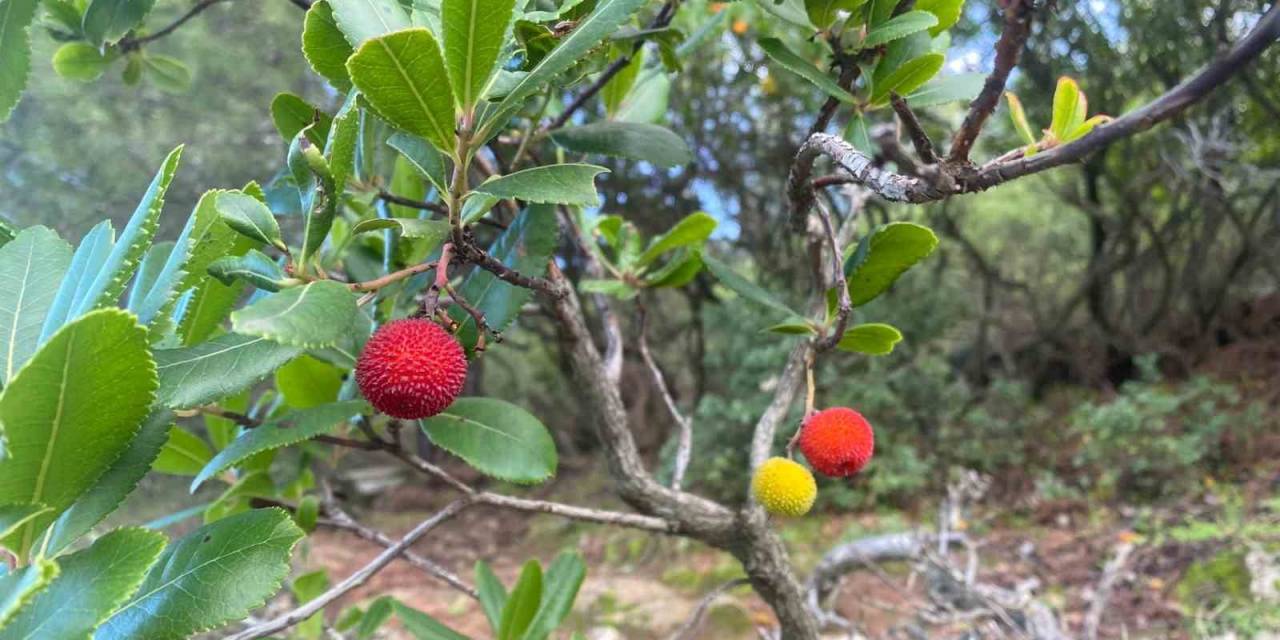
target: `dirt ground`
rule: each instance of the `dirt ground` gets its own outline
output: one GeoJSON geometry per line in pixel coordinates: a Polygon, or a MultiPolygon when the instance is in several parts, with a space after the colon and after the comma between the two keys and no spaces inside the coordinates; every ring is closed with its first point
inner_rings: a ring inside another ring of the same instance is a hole
{"type": "MultiPolygon", "coordinates": [[[[688,540],[656,539],[638,533],[572,523],[545,515],[529,519],[519,514],[477,507],[439,528],[415,549],[470,582],[476,560],[486,560],[509,586],[527,558],[538,558],[546,565],[560,549],[578,549],[588,562],[588,574],[566,631],[583,631],[590,638],[666,638],[687,619],[707,591],[742,574],[736,564],[724,554],[688,540]]],[[[1085,504],[1061,502],[1026,511],[1024,517],[1012,517],[1002,508],[999,521],[983,522],[976,517],[970,535],[981,541],[979,581],[1009,588],[1032,579],[1038,580],[1037,596],[1056,610],[1069,631],[1079,631],[1104,565],[1123,535],[1129,537],[1122,514],[1085,504]]],[[[1102,619],[1101,638],[1191,638],[1175,588],[1189,564],[1206,553],[1205,545],[1166,543],[1139,545],[1111,597],[1102,619]]],[[[913,620],[927,601],[922,577],[904,562],[851,573],[840,589],[835,609],[870,638],[898,638],[898,627],[913,620]]],[[[388,593],[477,639],[491,636],[478,604],[405,562],[397,561],[342,603],[357,604],[388,593]]],[[[798,566],[806,573],[831,544],[863,535],[907,528],[913,520],[894,515],[814,515],[780,525],[798,566]]],[[[449,499],[446,491],[407,483],[378,497],[359,518],[394,535],[449,499]]],[[[769,608],[743,586],[718,598],[700,627],[698,638],[756,638],[755,625],[774,622],[769,608]]],[[[344,533],[318,530],[305,553],[305,562],[336,577],[346,575],[371,559],[381,548],[344,533]]],[[[943,625],[931,627],[930,637],[952,637],[943,625]]],[[[558,486],[591,485],[594,477],[577,482],[558,482],[558,486]]],[[[389,638],[406,638],[392,625],[385,634],[389,638]]]]}

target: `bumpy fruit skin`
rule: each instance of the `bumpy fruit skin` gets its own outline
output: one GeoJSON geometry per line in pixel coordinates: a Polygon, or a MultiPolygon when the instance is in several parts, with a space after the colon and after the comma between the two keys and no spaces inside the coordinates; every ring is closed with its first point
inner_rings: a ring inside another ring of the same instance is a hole
{"type": "Polygon", "coordinates": [[[378,329],[367,342],[357,362],[355,371],[357,384],[367,400],[381,412],[399,419],[419,419],[436,415],[448,407],[461,392],[466,378],[467,366],[464,350],[454,337],[437,324],[424,319],[410,318],[390,322],[378,329]]]}
{"type": "Polygon", "coordinates": [[[771,514],[787,516],[801,516],[808,512],[816,499],[817,487],[813,475],[803,466],[789,459],[778,457],[774,457],[767,460],[760,466],[752,480],[752,490],[757,501],[771,514]]]}
{"type": "Polygon", "coordinates": [[[849,477],[861,471],[872,457],[874,450],[874,432],[867,420],[857,411],[843,406],[820,411],[809,417],[802,425],[799,446],[805,457],[816,471],[828,477],[849,477]]]}

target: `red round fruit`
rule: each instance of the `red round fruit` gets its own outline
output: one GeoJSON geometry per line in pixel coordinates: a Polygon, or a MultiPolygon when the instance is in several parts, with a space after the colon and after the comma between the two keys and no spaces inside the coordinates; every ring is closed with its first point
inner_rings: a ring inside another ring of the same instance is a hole
{"type": "Polygon", "coordinates": [[[817,412],[805,420],[801,428],[799,447],[812,467],[821,474],[831,477],[849,477],[861,471],[871,458],[874,451],[874,432],[868,421],[857,411],[844,407],[836,407],[817,412]]]}
{"type": "Polygon", "coordinates": [[[462,390],[466,378],[467,364],[463,348],[452,335],[435,323],[424,319],[410,318],[390,322],[378,329],[367,342],[358,360],[355,371],[357,384],[365,397],[379,411],[393,417],[403,419],[419,419],[436,415],[452,404],[462,390]]]}

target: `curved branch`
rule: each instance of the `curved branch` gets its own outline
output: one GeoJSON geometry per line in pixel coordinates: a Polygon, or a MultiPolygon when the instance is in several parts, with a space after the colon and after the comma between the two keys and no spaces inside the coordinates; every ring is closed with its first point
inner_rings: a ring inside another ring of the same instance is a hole
{"type": "Polygon", "coordinates": [[[820,133],[812,136],[801,146],[792,165],[788,183],[792,228],[803,229],[804,217],[812,206],[814,198],[811,178],[814,164],[819,156],[828,156],[853,182],[863,185],[886,200],[915,203],[933,202],[953,195],[979,192],[1012,180],[1076,161],[1114,142],[1135,135],[1182,113],[1242,70],[1280,37],[1280,3],[1276,3],[1230,51],[1163,95],[1074,141],[1034,155],[988,164],[977,170],[968,165],[951,162],[941,165],[938,174],[927,179],[907,176],[883,170],[873,165],[873,160],[838,137],[820,133]]]}
{"type": "Polygon", "coordinates": [[[960,128],[953,138],[948,160],[952,162],[965,162],[973,145],[987,120],[996,107],[1009,75],[1017,63],[1030,31],[1032,0],[1013,0],[1005,10],[1005,25],[996,46],[996,57],[993,71],[986,79],[981,91],[975,100],[971,102],[969,110],[960,128]]]}

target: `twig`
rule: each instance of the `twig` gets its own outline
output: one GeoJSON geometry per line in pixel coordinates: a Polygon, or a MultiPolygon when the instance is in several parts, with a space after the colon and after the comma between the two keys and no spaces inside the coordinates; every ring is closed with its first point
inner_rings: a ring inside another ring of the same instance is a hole
{"type": "Polygon", "coordinates": [[[918,155],[924,164],[937,164],[940,160],[936,153],[933,143],[923,128],[917,116],[904,99],[896,93],[891,93],[891,104],[907,132],[918,155]]]}
{"type": "Polygon", "coordinates": [[[713,603],[722,595],[735,588],[750,583],[746,578],[738,578],[724,583],[713,589],[704,596],[685,623],[670,636],[670,640],[693,640],[695,632],[713,603]]]}
{"type": "Polygon", "coordinates": [[[167,36],[197,15],[216,4],[230,0],[201,0],[188,11],[170,24],[151,34],[137,38],[124,37],[117,43],[120,50],[125,52],[136,50],[143,45],[167,36]]]}
{"type": "Polygon", "coordinates": [[[843,337],[852,311],[852,304],[844,271],[842,252],[836,240],[836,234],[829,210],[820,200],[815,200],[819,213],[819,217],[831,253],[833,286],[837,289],[838,305],[834,324],[829,334],[817,341],[814,349],[819,352],[830,350],[837,345],[843,337]]]}
{"type": "MultiPolygon", "coordinates": [[[[378,197],[387,202],[411,208],[430,211],[442,217],[448,218],[448,207],[442,203],[417,200],[401,196],[385,191],[380,191],[378,197]]],[[[505,230],[507,225],[489,218],[480,218],[477,223],[505,230]]]]}
{"type": "Polygon", "coordinates": [[[271,635],[300,623],[323,609],[327,605],[360,586],[402,554],[421,538],[437,526],[473,504],[475,500],[465,497],[451,503],[428,519],[418,525],[397,542],[385,550],[366,565],[318,597],[281,616],[254,626],[232,636],[227,640],[253,640],[271,635]]]}
{"type": "Polygon", "coordinates": [[[948,159],[952,162],[963,162],[967,160],[970,151],[985,123],[997,105],[1011,71],[1016,65],[1030,31],[1032,0],[1011,0],[1005,10],[1004,28],[996,45],[996,57],[993,71],[987,78],[979,95],[971,104],[968,112],[960,128],[953,137],[948,159]]]}
{"type": "Polygon", "coordinates": [[[1084,640],[1097,640],[1101,620],[1116,584],[1128,559],[1135,547],[1132,542],[1121,542],[1116,548],[1112,557],[1105,566],[1101,577],[1095,589],[1094,594],[1085,618],[1083,636],[1084,640]]]}
{"type": "MultiPolygon", "coordinates": [[[[320,521],[322,525],[349,532],[361,538],[388,548],[395,545],[396,541],[380,531],[361,524],[341,508],[331,495],[327,495],[323,503],[325,512],[329,517],[320,521]]],[[[404,561],[439,579],[474,599],[479,599],[476,590],[455,575],[434,562],[407,549],[402,554],[404,561]]]]}
{"type": "MultiPolygon", "coordinates": [[[[631,53],[615,60],[598,76],[594,82],[581,93],[554,119],[538,131],[541,133],[562,127],[567,123],[574,113],[583,107],[587,101],[597,94],[613,77],[629,64],[645,43],[645,38],[639,38],[633,46],[631,53]]],[[[646,30],[652,32],[668,25],[674,16],[676,7],[679,0],[668,0],[650,23],[646,30]]]]}
{"type": "Polygon", "coordinates": [[[431,270],[437,266],[437,262],[432,261],[415,265],[406,268],[380,277],[376,279],[362,282],[350,283],[349,288],[355,292],[364,292],[375,291],[384,287],[411,276],[431,270]]]}
{"type": "Polygon", "coordinates": [[[654,383],[679,429],[679,435],[670,487],[680,491],[691,456],[692,442],[692,420],[681,412],[672,395],[661,370],[652,355],[647,343],[647,314],[643,306],[638,306],[639,318],[638,348],[645,364],[650,373],[654,383]]]}

